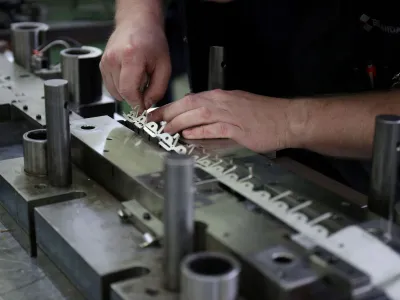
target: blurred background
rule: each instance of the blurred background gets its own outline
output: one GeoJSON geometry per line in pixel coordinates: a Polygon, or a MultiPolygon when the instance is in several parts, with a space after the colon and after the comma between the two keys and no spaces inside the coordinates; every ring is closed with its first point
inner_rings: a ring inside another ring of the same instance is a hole
{"type": "MultiPolygon", "coordinates": [[[[9,40],[9,32],[10,24],[14,22],[28,21],[43,22],[50,25],[50,31],[48,35],[48,40],[56,39],[61,36],[72,38],[85,45],[97,47],[104,50],[108,39],[113,29],[114,8],[115,0],[0,0],[0,40],[6,41],[9,40]]],[[[170,48],[172,64],[172,74],[170,86],[164,100],[160,104],[166,103],[182,97],[189,91],[189,87],[186,70],[183,47],[182,34],[179,12],[174,0],[166,0],[165,6],[166,18],[166,32],[170,48]]],[[[59,49],[55,48],[50,53],[51,57],[51,61],[56,63],[59,59],[59,49]]],[[[119,109],[125,111],[130,108],[124,103],[119,109]]]]}

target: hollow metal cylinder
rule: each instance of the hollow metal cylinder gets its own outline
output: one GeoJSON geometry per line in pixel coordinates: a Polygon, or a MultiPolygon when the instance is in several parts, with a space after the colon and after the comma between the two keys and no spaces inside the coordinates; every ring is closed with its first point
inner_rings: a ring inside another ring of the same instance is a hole
{"type": "Polygon", "coordinates": [[[51,185],[59,187],[68,187],[72,182],[72,168],[71,157],[70,134],[69,113],[67,109],[68,99],[68,81],[61,79],[46,80],[44,84],[45,96],[46,124],[47,128],[47,153],[48,175],[49,181],[51,185]]]}
{"type": "Polygon", "coordinates": [[[164,281],[166,289],[173,291],[179,291],[180,275],[180,265],[182,260],[185,256],[193,251],[194,219],[194,161],[190,156],[175,154],[171,154],[166,158],[164,171],[165,181],[165,191],[163,215],[164,223],[164,260],[163,264],[165,277],[164,281]]]}
{"type": "Polygon", "coordinates": [[[219,89],[225,89],[225,70],[226,66],[225,57],[225,51],[224,47],[220,46],[210,46],[209,57],[208,90],[219,89]]]}
{"type": "Polygon", "coordinates": [[[388,218],[395,205],[397,177],[398,157],[400,142],[400,117],[391,115],[376,116],[372,164],[372,169],[370,187],[370,191],[368,203],[368,209],[373,212],[385,218],[388,218]]]}
{"type": "Polygon", "coordinates": [[[45,42],[45,35],[49,28],[48,24],[33,22],[21,22],[11,24],[11,35],[12,49],[14,57],[14,61],[19,65],[30,71],[32,70],[31,62],[34,49],[38,48],[41,44],[45,42]]]}
{"type": "Polygon", "coordinates": [[[180,300],[236,300],[238,296],[238,292],[240,269],[240,265],[233,257],[220,253],[204,252],[190,255],[185,258],[181,266],[181,296],[180,300]]]}
{"type": "Polygon", "coordinates": [[[24,169],[27,174],[34,176],[43,177],[47,175],[47,154],[46,150],[47,146],[47,132],[43,128],[38,130],[34,130],[27,132],[23,135],[23,142],[24,164],[24,169]]]}
{"type": "Polygon", "coordinates": [[[102,78],[99,65],[103,51],[97,48],[84,46],[80,48],[73,48],[65,49],[60,52],[61,58],[61,62],[62,78],[68,81],[69,99],[72,103],[74,108],[76,108],[83,104],[89,104],[99,100],[102,96],[102,78]]]}

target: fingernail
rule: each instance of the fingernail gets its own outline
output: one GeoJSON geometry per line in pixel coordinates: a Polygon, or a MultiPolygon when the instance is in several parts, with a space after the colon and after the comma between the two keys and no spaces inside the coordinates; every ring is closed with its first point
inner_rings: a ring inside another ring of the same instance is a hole
{"type": "Polygon", "coordinates": [[[147,121],[151,122],[153,117],[153,115],[151,112],[147,114],[147,121]]]}

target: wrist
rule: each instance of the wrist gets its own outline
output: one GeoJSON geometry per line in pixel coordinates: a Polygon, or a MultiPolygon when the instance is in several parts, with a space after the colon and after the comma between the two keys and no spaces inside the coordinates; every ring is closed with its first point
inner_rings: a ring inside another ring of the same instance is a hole
{"type": "Polygon", "coordinates": [[[117,6],[117,11],[115,15],[115,21],[116,27],[127,26],[135,26],[140,23],[140,25],[149,23],[153,25],[156,24],[162,27],[164,26],[164,20],[163,9],[161,0],[148,0],[141,3],[137,1],[133,3],[131,1],[125,4],[126,1],[120,0],[117,6]]]}
{"type": "Polygon", "coordinates": [[[294,100],[290,100],[288,107],[287,118],[288,129],[287,138],[287,148],[307,148],[309,137],[311,133],[310,121],[312,117],[313,103],[314,101],[307,99],[296,99],[294,100]]]}

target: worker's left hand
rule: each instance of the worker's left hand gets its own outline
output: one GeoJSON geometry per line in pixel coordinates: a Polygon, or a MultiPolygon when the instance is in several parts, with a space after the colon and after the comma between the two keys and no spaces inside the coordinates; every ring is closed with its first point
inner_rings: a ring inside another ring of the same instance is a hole
{"type": "Polygon", "coordinates": [[[229,138],[250,149],[259,152],[273,151],[289,147],[296,147],[289,122],[291,111],[291,101],[286,99],[279,99],[255,95],[241,91],[230,91],[215,90],[196,94],[190,94],[180,100],[155,110],[148,115],[148,121],[168,121],[164,131],[171,134],[182,131],[185,138],[190,139],[202,139],[229,138]]]}

